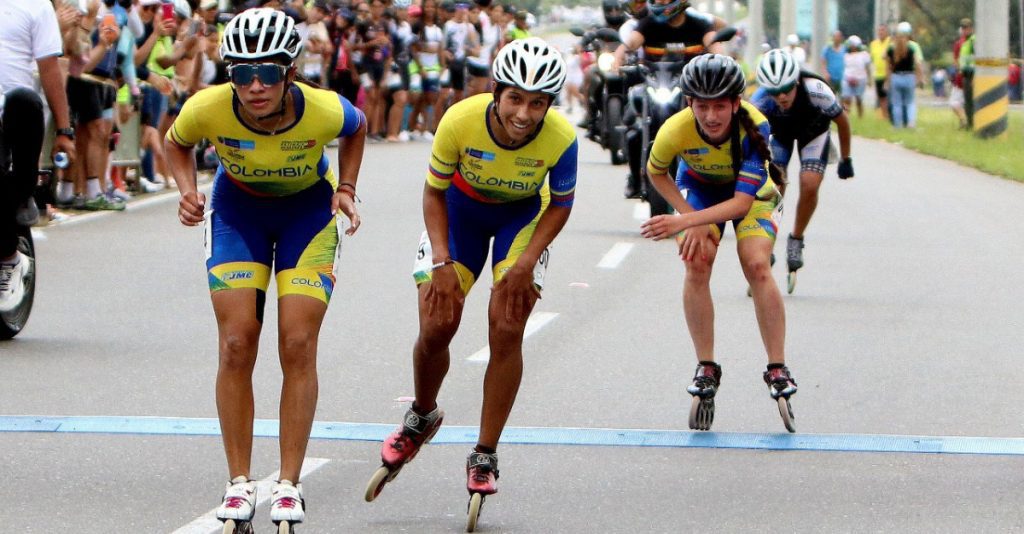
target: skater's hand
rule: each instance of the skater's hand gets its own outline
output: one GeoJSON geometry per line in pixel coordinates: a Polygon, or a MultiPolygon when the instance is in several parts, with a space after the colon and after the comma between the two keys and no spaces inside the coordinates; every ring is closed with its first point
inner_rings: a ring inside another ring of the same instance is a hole
{"type": "Polygon", "coordinates": [[[714,231],[712,231],[712,225],[708,224],[689,228],[685,232],[683,238],[680,242],[678,251],[681,259],[685,262],[694,261],[698,256],[701,261],[707,261],[710,256],[714,254],[715,250],[719,243],[719,239],[714,231]]]}
{"type": "Polygon", "coordinates": [[[182,224],[186,226],[196,226],[203,222],[206,199],[205,194],[195,191],[192,191],[182,194],[179,203],[179,219],[182,224]]]}
{"type": "Polygon", "coordinates": [[[839,163],[837,171],[839,178],[843,179],[854,178],[854,171],[852,162],[852,158],[848,157],[842,159],[839,163]]]}
{"type": "Polygon", "coordinates": [[[535,285],[532,268],[517,262],[492,289],[494,298],[504,299],[505,303],[504,317],[507,322],[521,322],[525,321],[536,299],[541,298],[540,292],[535,285]]]}
{"type": "Polygon", "coordinates": [[[454,263],[432,270],[431,280],[427,285],[425,299],[428,318],[439,323],[450,323],[456,319],[456,306],[461,307],[465,297],[462,291],[458,273],[454,263]]]}
{"type": "Polygon", "coordinates": [[[641,225],[641,232],[642,236],[649,239],[660,240],[671,237],[686,229],[686,219],[684,214],[673,214],[669,215],[658,215],[649,219],[641,225]]]}
{"type": "Polygon", "coordinates": [[[345,234],[351,236],[357,231],[361,223],[361,219],[354,200],[354,193],[350,194],[344,189],[335,193],[332,198],[332,214],[336,215],[338,211],[343,212],[350,222],[349,228],[345,230],[345,234]]]}

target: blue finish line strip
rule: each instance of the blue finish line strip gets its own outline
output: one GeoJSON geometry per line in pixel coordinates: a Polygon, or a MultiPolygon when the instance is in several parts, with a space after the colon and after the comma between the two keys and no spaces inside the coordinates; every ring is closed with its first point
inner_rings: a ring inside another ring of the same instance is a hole
{"type": "MultiPolygon", "coordinates": [[[[505,429],[501,440],[503,444],[739,449],[798,451],[963,454],[1024,456],[1024,438],[869,435],[835,434],[796,434],[696,432],[669,430],[526,427],[510,427],[505,429]]],[[[0,432],[28,432],[220,436],[219,420],[207,418],[123,417],[64,417],[0,416],[0,432]]],[[[311,439],[369,441],[381,442],[396,426],[387,424],[329,422],[314,422],[311,439]]],[[[475,444],[477,440],[477,427],[448,426],[441,428],[432,440],[432,444],[475,444]]],[[[278,420],[257,419],[254,423],[254,436],[259,437],[278,437],[278,420]]]]}

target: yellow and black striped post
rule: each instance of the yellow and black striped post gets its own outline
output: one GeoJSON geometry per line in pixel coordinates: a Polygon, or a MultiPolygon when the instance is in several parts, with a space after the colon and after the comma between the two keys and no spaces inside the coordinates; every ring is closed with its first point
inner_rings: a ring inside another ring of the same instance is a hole
{"type": "Polygon", "coordinates": [[[1008,58],[979,58],[975,60],[975,73],[973,82],[974,94],[974,117],[973,122],[975,135],[982,138],[990,138],[1002,135],[1007,131],[1009,106],[1008,89],[1008,58]]]}

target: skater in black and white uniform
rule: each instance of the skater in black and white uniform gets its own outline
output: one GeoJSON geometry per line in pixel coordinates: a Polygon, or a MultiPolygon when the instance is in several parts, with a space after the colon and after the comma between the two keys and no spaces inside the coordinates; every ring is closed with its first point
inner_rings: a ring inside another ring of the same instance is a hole
{"type": "MultiPolygon", "coordinates": [[[[840,159],[837,173],[841,179],[853,178],[854,174],[851,153],[851,133],[848,117],[828,83],[816,75],[800,69],[798,62],[788,51],[776,49],[767,52],[758,65],[757,78],[760,87],[750,99],[770,122],[772,133],[771,147],[773,162],[785,170],[791,158],[795,141],[800,158],[799,193],[794,227],[787,240],[787,259],[789,270],[792,274],[803,266],[804,234],[817,205],[819,191],[831,154],[830,127],[833,122],[838,126],[840,159]]],[[[789,292],[793,291],[795,279],[791,274],[789,292]]]]}

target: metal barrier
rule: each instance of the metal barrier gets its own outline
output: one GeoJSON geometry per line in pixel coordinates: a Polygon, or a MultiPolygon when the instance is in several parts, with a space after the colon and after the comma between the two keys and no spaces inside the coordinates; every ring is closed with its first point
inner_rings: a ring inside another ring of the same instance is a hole
{"type": "Polygon", "coordinates": [[[141,164],[140,154],[142,130],[140,113],[134,112],[126,122],[118,125],[120,133],[119,141],[114,151],[111,156],[111,166],[128,167],[138,168],[141,164]]]}

